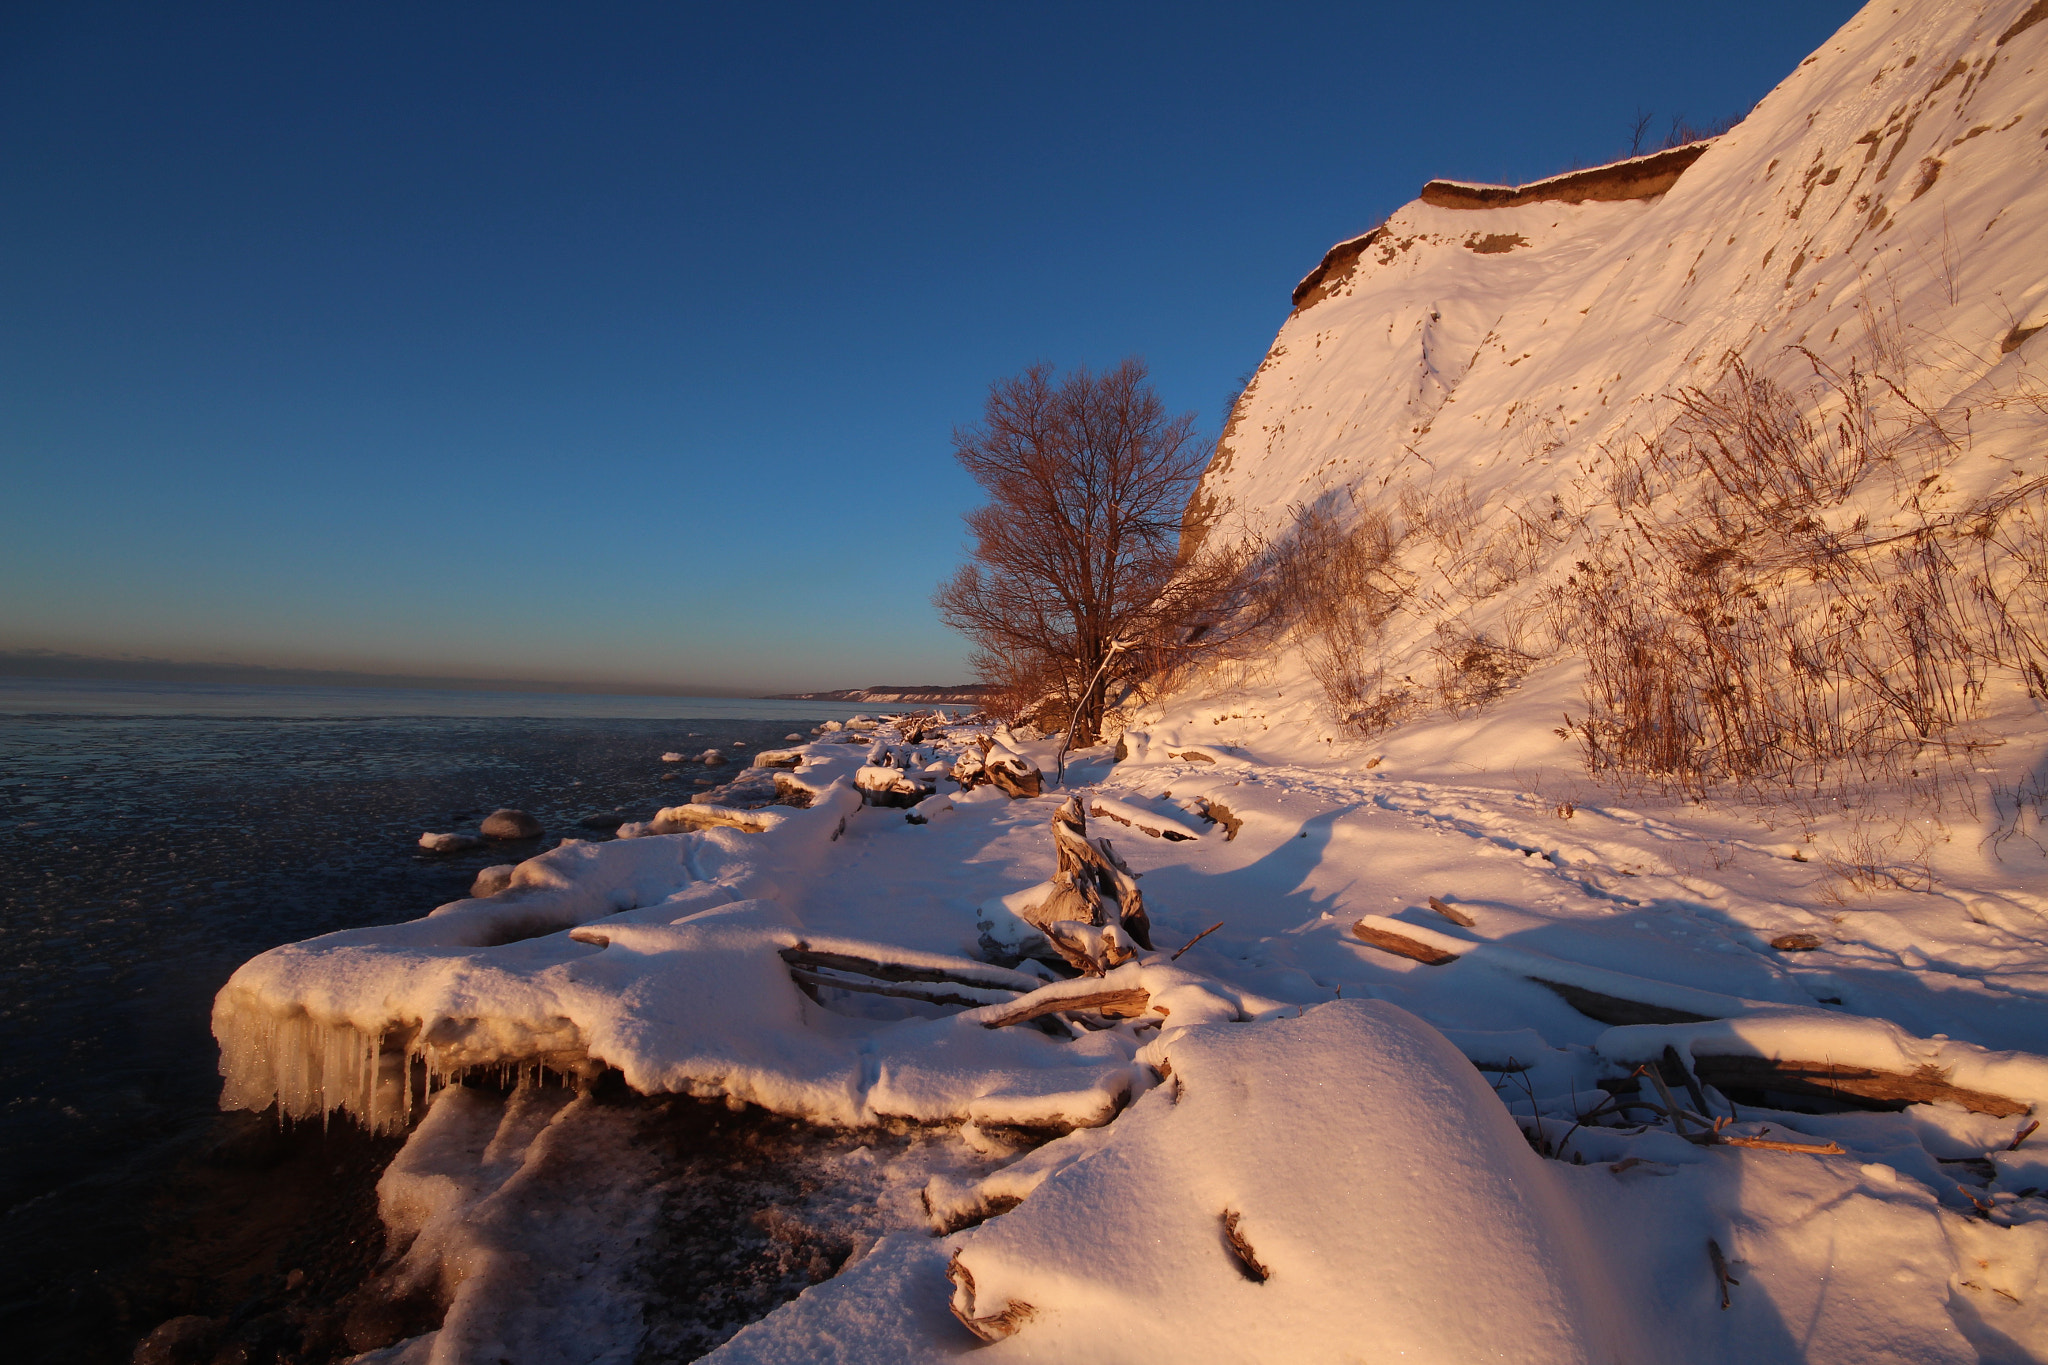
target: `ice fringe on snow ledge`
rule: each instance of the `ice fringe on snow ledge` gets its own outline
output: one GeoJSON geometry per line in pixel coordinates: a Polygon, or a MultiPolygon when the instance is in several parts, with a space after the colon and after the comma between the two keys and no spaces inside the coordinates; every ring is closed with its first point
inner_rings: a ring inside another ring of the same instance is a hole
{"type": "Polygon", "coordinates": [[[342,932],[268,951],[237,971],[215,1001],[225,1105],[307,1118],[345,1111],[379,1132],[403,1131],[425,1097],[465,1072],[545,1071],[582,1077],[615,1067],[636,1092],[720,1096],[821,1123],[852,1125],[893,1118],[1056,1133],[1107,1122],[1150,1077],[1133,1059],[1146,1031],[1172,1015],[1174,1027],[1274,1012],[1280,1005],[1150,959],[1096,981],[1048,985],[1039,977],[960,957],[810,931],[772,894],[811,874],[861,801],[842,773],[808,810],[792,810],[756,833],[721,827],[600,844],[568,844],[519,866],[504,894],[454,903],[412,923],[342,932]],[[1004,1004],[939,1018],[855,1019],[825,1009],[793,980],[788,953],[886,961],[981,985],[981,998],[1000,1002],[1029,993],[1129,991],[1151,1002],[1144,1015],[1057,1039],[1032,1027],[1002,1027],[1004,1004]]]}

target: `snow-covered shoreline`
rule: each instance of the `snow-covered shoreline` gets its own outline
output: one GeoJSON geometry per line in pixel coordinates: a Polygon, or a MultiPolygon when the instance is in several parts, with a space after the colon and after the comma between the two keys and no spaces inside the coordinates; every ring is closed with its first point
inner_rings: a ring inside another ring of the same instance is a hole
{"type": "Polygon", "coordinates": [[[720,1362],[993,1358],[1096,1362],[1300,1360],[2048,1361],[2048,839],[2048,723],[2040,693],[2043,346],[2048,304],[2048,11],[2022,0],[1868,6],[1729,133],[1585,203],[1458,190],[1419,201],[1326,257],[1236,408],[1188,518],[1195,534],[1383,531],[1372,620],[1316,635],[1312,624],[1117,704],[1114,743],[1071,755],[1055,787],[1052,743],[1034,731],[939,719],[829,727],[607,843],[568,843],[518,866],[503,889],[406,923],[284,945],[244,965],[215,1002],[227,1104],[412,1131],[383,1191],[394,1256],[450,1315],[444,1328],[379,1348],[378,1361],[625,1358],[640,1321],[599,1283],[519,1273],[540,1244],[475,1222],[512,1190],[533,1219],[577,1199],[629,1239],[655,1171],[602,1154],[603,1084],[755,1107],[836,1132],[916,1130],[918,1141],[876,1161],[888,1194],[870,1246],[708,1356],[720,1362]],[[1629,665],[1738,690],[1687,647],[1767,603],[1754,657],[1814,707],[1765,737],[1778,742],[1831,705],[1882,740],[1882,763],[1817,772],[1850,750],[1603,764],[1618,656],[1594,649],[1608,617],[1667,587],[1658,610],[1699,633],[1639,636],[1629,665]],[[1793,422],[1788,478],[1854,454],[1856,471],[1791,501],[1675,455],[1679,416],[1711,409],[1731,374],[1765,417],[1793,422]],[[478,1101],[463,1079],[546,1073],[591,1089],[478,1101]],[[1851,619],[1894,655],[1807,651],[1851,619]],[[1952,602],[1983,635],[1894,632],[1952,602]],[[584,1334],[568,1349],[549,1326],[573,1299],[584,1334]],[[1728,533],[1676,554],[1688,517],[1728,533]],[[1856,564],[1862,597],[1813,595],[1856,564]],[[1901,686],[1940,693],[1933,711],[1895,703],[1901,686]],[[1892,560],[1908,545],[1979,560],[1892,560]],[[1713,520],[1744,495],[1770,516],[1713,520]]]}
{"type": "MultiPolygon", "coordinates": [[[[2010,973],[2048,953],[2013,941],[1968,997],[1924,998],[1929,975],[1871,951],[1907,922],[1928,953],[1927,913],[1954,900],[1908,892],[1847,922],[1799,908],[1824,871],[1732,831],[1754,813],[1645,799],[1640,810],[1584,803],[1567,819],[1522,787],[1529,767],[1435,773],[1382,744],[1374,767],[1248,710],[1220,723],[1197,705],[1125,734],[1125,761],[1084,751],[1069,782],[1107,808],[1198,833],[1172,840],[1104,821],[1144,885],[1161,951],[1058,987],[977,960],[991,915],[1050,871],[1060,791],[1016,801],[985,785],[912,811],[860,804],[849,779],[869,747],[826,741],[803,745],[796,775],[824,793],[761,833],[723,827],[568,847],[530,861],[513,889],[394,928],[333,935],[257,958],[224,990],[217,1014],[241,1103],[269,1103],[255,1076],[291,1035],[247,1021],[297,1007],[327,1029],[382,1029],[386,1074],[414,1046],[437,1075],[527,1065],[621,1073],[636,1090],[716,1096],[833,1126],[919,1121],[955,1151],[865,1257],[733,1339],[714,1360],[812,1359],[885,1360],[947,1357],[975,1344],[954,1317],[993,1321],[1004,1351],[1060,1359],[1134,1359],[1172,1334],[1182,1359],[1254,1359],[1262,1331],[1280,1358],[1321,1358],[1296,1322],[1297,1256],[1339,1257],[1341,1247],[1241,1183],[1258,1170],[1312,1195],[1336,1229],[1375,1228],[1403,1247],[1441,1240],[1410,1273],[1343,1251],[1340,1274],[1392,1297],[1355,1303],[1339,1334],[1468,1359],[1483,1323],[1547,1324],[1541,1359],[1607,1359],[1646,1324],[1637,1302],[1687,1323],[1701,1345],[1671,1359],[1825,1359],[1812,1343],[1851,1344],[1872,1322],[1848,1310],[1855,1275],[1886,1288],[1885,1330],[1901,1342],[1953,1344],[1958,1301],[2016,1341],[2039,1329],[2030,1294],[2048,1254],[2048,1205],[2018,1192],[2044,1180],[2029,1144],[2004,1152],[2025,1121],[1938,1102],[1891,1112],[1792,1113],[1705,1093],[1727,1136],[1839,1148],[1834,1156],[1687,1141],[1649,1110],[1654,1087],[1630,1075],[1670,1043],[1690,1057],[1732,1039],[1753,1054],[1935,1068],[2035,1107],[2048,1097],[2048,1014],[2010,973]],[[782,949],[808,950],[1075,995],[1140,984],[1158,1009],[1065,1034],[979,1024],[993,1010],[799,989],[782,949]],[[1459,1177],[1468,1211],[1399,1228],[1361,1194],[1427,1209],[1447,1197],[1442,1162],[1563,1182],[1542,1213],[1507,1214],[1459,1177]],[[1722,1023],[1616,1027],[1582,1013],[1531,975],[1540,970],[1668,1003],[1728,1002],[1722,1023]],[[1373,950],[1352,926],[1366,916],[1474,946],[1440,967],[1373,950]],[[1501,1301],[1477,1318],[1443,1311],[1441,1277],[1484,1249],[1501,1301]],[[1101,1274],[1098,1243],[1164,1237],[1189,1275],[1101,1274]],[[1403,1175],[1382,1157],[1329,1167],[1334,1131],[1430,1157],[1403,1175]],[[1271,1279],[1245,1279],[1221,1229],[1229,1212],[1271,1279]],[[1227,1105],[1233,1139],[1189,1099],[1214,1084],[1247,1098],[1227,1105]],[[1796,1310],[1813,1324],[1803,1355],[1758,1325],[1796,1310]],[[1742,1282],[1725,1316],[1704,1244],[1712,1239],[1742,1282]],[[1826,933],[1822,949],[1782,954],[1767,936],[1810,924],[1826,933]],[[1559,1257],[1583,1278],[1538,1283],[1516,1278],[1559,1257]],[[1389,1047],[1423,1050],[1393,1070],[1363,1064],[1389,1047]],[[1507,1132],[1460,1158],[1454,1146],[1495,1125],[1507,1132]],[[1475,923],[1460,927],[1424,904],[1434,895],[1475,923]],[[1615,1093],[1639,1106],[1581,1122],[1615,1093]],[[1170,952],[1220,919],[1224,926],[1169,964],[1170,952]],[[1097,1210],[1085,1237],[1061,1201],[1097,1210]],[[1537,1253],[1555,1237],[1602,1252],[1537,1253]],[[1237,1059],[1218,1071],[1197,1059],[1218,1046],[1237,1059]],[[1501,1242],[1504,1226],[1526,1226],[1529,1246],[1501,1242]],[[489,945],[509,925],[536,936],[489,945]]],[[[461,1337],[414,1342],[417,1359],[479,1359],[536,1322],[484,1241],[456,1264],[417,1252],[463,1306],[461,1337]]],[[[367,1090],[296,1091],[300,1112],[375,1103],[367,1090]]],[[[936,758],[976,751],[977,725],[920,737],[936,758]]],[[[441,1109],[473,1092],[442,1089],[414,1142],[437,1143],[441,1109]]],[[[422,1215],[387,1214],[400,1248],[422,1215]]],[[[1025,757],[1049,761],[1052,745],[1009,737],[1025,757]]],[[[639,1321],[628,1311],[604,1319],[624,1342],[639,1321]]],[[[405,1204],[408,1155],[385,1194],[405,1204]]]]}

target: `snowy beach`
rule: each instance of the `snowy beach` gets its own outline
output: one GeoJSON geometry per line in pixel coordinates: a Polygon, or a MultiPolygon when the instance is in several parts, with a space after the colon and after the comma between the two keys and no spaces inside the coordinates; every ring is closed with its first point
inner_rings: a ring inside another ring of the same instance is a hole
{"type": "MultiPolygon", "coordinates": [[[[1975,866],[1970,914],[1953,896],[1905,891],[1844,911],[1819,857],[1767,835],[1750,812],[1659,800],[1558,809],[1526,784],[1559,777],[1562,741],[1491,770],[1470,757],[1512,725],[1544,736],[1540,692],[1482,724],[1447,723],[1367,755],[1294,741],[1284,697],[1224,718],[1195,709],[1126,731],[1122,763],[1104,749],[1075,756],[1068,781],[1083,802],[1201,833],[1170,840],[1097,816],[1141,886],[1157,950],[1072,978],[1042,957],[990,962],[1030,933],[1010,907],[1044,899],[1064,790],[1015,801],[990,785],[946,790],[909,809],[860,804],[856,776],[887,756],[906,772],[979,754],[985,726],[820,737],[787,773],[815,796],[809,807],[759,806],[756,832],[729,823],[543,854],[509,891],[391,929],[354,931],[265,955],[238,972],[216,1008],[230,1103],[313,1115],[336,1105],[379,1127],[403,1127],[406,1086],[426,1115],[379,1187],[386,1226],[411,1245],[386,1284],[441,1286],[448,1317],[390,1358],[599,1357],[598,1341],[632,1352],[658,1299],[618,1256],[664,1173],[603,1138],[612,1108],[558,1089],[483,1096],[446,1078],[523,1065],[570,1077],[616,1069],[634,1092],[707,1095],[853,1133],[909,1122],[932,1136],[868,1147],[884,1195],[832,1277],[731,1340],[715,1360],[946,1359],[978,1344],[953,1314],[1026,1358],[1137,1359],[1167,1338],[1184,1359],[1321,1358],[1372,1329],[1448,1360],[1548,1332],[1523,1359],[1636,1359],[1644,1333],[1676,1331],[1660,1359],[1850,1359],[1876,1339],[1911,1359],[1972,1359],[1983,1343],[2041,1339],[2031,1291],[2048,1243],[2025,1114],[2048,1097],[2048,1018],[2030,993],[2045,960],[2026,923],[2048,911],[2026,879],[1975,866]],[[1806,1058],[1893,1077],[1936,1070],[1953,1089],[1907,1106],[1730,1065],[1806,1058]],[[576,1144],[575,1183],[532,1225],[494,1211],[562,1179],[555,1144],[576,1144]],[[1443,949],[1435,966],[1373,945],[1372,928],[1443,949]],[[990,1023],[1065,998],[1052,1029],[990,1023]],[[1736,1283],[1724,1313],[1710,1241],[1736,1283]],[[1495,1299],[1484,1314],[1443,1311],[1478,1292],[1495,1299]],[[1819,948],[1773,949],[1789,933],[1813,933],[1819,948]],[[1071,1256],[1080,1226],[1102,1258],[1071,1256]],[[575,1270],[601,1245],[605,1274],[575,1270]],[[1302,1333],[1327,1315],[1328,1345],[1302,1333]]],[[[1048,772],[1054,746],[1002,731],[1003,745],[1048,772]]]]}

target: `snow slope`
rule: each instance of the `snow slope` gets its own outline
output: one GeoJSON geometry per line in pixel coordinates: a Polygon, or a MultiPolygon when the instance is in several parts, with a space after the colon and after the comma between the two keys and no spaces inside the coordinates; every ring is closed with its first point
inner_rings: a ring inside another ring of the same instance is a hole
{"type": "Polygon", "coordinates": [[[1789,384],[1824,366],[1876,365],[1950,431],[1918,507],[1958,506],[2041,473],[2040,327],[2048,313],[2048,3],[1873,4],[1690,165],[1626,166],[1507,196],[1439,188],[1325,260],[1242,400],[1190,514],[1193,533],[1286,535],[1300,507],[1399,509],[1410,595],[1379,641],[1389,676],[1428,694],[1447,637],[1510,641],[1532,664],[1501,696],[1420,707],[1369,740],[1340,725],[1299,643],[1215,667],[1171,695],[1125,706],[1120,744],[1070,756],[1066,788],[1023,800],[940,778],[996,742],[1050,774],[1052,745],[970,724],[825,731],[723,789],[613,843],[567,844],[520,865],[504,888],[410,922],[283,946],[242,967],[215,1003],[227,1104],[412,1129],[383,1191],[400,1274],[442,1286],[447,1323],[380,1359],[622,1359],[637,1349],[642,1293],[611,1242],[640,1235],[634,1193],[660,1183],[643,1152],[606,1154],[602,1092],[483,1101],[455,1081],[551,1073],[763,1107],[822,1125],[932,1124],[951,1154],[917,1167],[919,1207],[891,1206],[873,1246],[706,1357],[715,1361],[1008,1359],[1804,1362],[2048,1361],[2048,1140],[2027,1126],[2048,1107],[2048,854],[1987,792],[2017,789],[2048,760],[2048,724],[2011,678],[1987,687],[1977,716],[1976,805],[1701,802],[1593,781],[1559,715],[1584,712],[1585,665],[1547,605],[1558,582],[1615,527],[1618,456],[1665,429],[1684,386],[1711,383],[1731,353],[1789,384]],[[1012,913],[1055,869],[1051,820],[1071,793],[1139,878],[1159,951],[1072,981],[1027,956],[1035,930],[1012,913]],[[578,1179],[609,1192],[527,1271],[503,1230],[569,1200],[578,1179]],[[865,803],[854,776],[897,767],[939,787],[911,811],[865,803]]]}

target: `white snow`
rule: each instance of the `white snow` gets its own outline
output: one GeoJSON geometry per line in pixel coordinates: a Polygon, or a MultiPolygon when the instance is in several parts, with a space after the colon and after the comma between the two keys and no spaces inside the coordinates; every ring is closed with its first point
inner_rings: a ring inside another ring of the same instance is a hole
{"type": "MultiPolygon", "coordinates": [[[[1883,341],[1918,401],[1970,438],[1940,472],[1958,499],[2040,471],[2043,340],[2004,345],[2048,308],[2048,20],[2010,36],[2029,0],[1870,5],[1655,200],[1397,211],[1351,271],[1285,323],[1200,494],[1224,527],[1282,534],[1301,505],[1391,506],[1440,530],[1404,565],[1433,607],[1389,622],[1381,663],[1428,701],[1443,663],[1441,626],[1521,643],[1529,671],[1495,700],[1424,706],[1370,739],[1342,728],[1297,643],[1221,665],[1116,713],[1123,751],[1070,754],[1063,789],[1037,732],[955,723],[918,741],[866,716],[772,752],[774,807],[728,786],[602,843],[567,842],[418,920],[278,947],[241,968],[215,1001],[227,1105],[413,1129],[382,1196],[411,1273],[451,1276],[449,1325],[409,1350],[442,1359],[589,1359],[547,1337],[546,1304],[606,1342],[632,1335],[607,1255],[629,1234],[624,1205],[597,1200],[524,1270],[485,1246],[515,1205],[534,1220],[579,1196],[524,1171],[555,1142],[606,1141],[584,1101],[530,1085],[488,1113],[444,1083],[462,1072],[618,1074],[635,1090],[730,1099],[822,1124],[942,1123],[960,1162],[924,1185],[929,1230],[898,1226],[852,1266],[732,1338],[714,1361],[1121,1360],[1918,1361],[2048,1361],[2048,1137],[2025,1127],[2048,1106],[2048,859],[2037,814],[2011,800],[2048,763],[2048,720],[2010,679],[1986,683],[1969,801],[1930,814],[1882,793],[1789,808],[1596,783],[1560,718],[1584,715],[1585,662],[1553,621],[1551,591],[1616,517],[1601,499],[1619,452],[1669,421],[1672,392],[1709,378],[1732,350],[1767,375],[1794,377],[1799,344],[1841,369],[1883,341]],[[1158,951],[1074,981],[1028,959],[1054,859],[1048,821],[1073,794],[1140,877],[1158,951]],[[1672,1102],[1755,1147],[1680,1137],[1647,1076],[1668,1050],[1683,1063],[1733,1055],[1931,1075],[2029,1111],[1992,1116],[1943,1100],[1886,1112],[1793,1112],[1671,1080],[1672,1102]],[[1576,990],[1705,1020],[1610,1026],[1572,1006],[1576,990]],[[1134,1018],[1079,1007],[996,1028],[1006,1009],[1141,990],[1134,1018]],[[952,787],[994,761],[1048,778],[1043,797],[952,787]],[[1449,960],[1428,966],[1362,942],[1355,924],[1438,948],[1449,960]],[[861,805],[867,786],[936,785],[908,811],[861,805]],[[589,1251],[601,1269],[579,1290],[549,1267],[589,1251]],[[1268,1278],[1250,1278],[1226,1236],[1226,1213],[1268,1278]],[[947,1304],[1001,1336],[981,1348],[947,1304]],[[891,963],[885,980],[836,964],[891,963]]],[[[646,1176],[592,1159],[606,1188],[632,1193],[646,1176]]]]}

